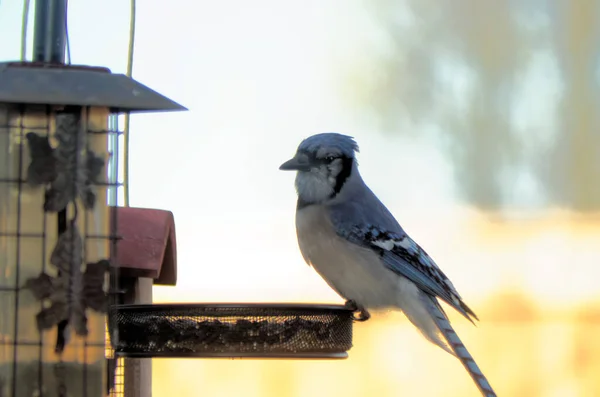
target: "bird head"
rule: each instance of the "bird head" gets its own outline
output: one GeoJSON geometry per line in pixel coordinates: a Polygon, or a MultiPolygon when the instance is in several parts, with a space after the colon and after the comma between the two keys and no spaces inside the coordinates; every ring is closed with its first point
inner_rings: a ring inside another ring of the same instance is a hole
{"type": "Polygon", "coordinates": [[[307,204],[322,203],[334,199],[342,190],[351,176],[357,173],[355,155],[359,150],[358,146],[352,137],[336,133],[322,133],[305,138],[300,144],[294,157],[281,165],[278,169],[297,171],[295,183],[297,192],[300,200],[307,204]]]}

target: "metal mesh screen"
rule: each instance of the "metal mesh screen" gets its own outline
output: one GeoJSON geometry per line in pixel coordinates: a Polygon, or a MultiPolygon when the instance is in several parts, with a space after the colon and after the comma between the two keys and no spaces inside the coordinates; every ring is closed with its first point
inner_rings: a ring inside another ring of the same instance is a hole
{"type": "Polygon", "coordinates": [[[111,248],[115,240],[107,198],[111,189],[117,190],[120,185],[106,175],[106,166],[116,154],[108,151],[107,139],[120,133],[107,129],[108,108],[68,107],[0,104],[0,300],[0,396],[54,396],[73,395],[88,397],[105,396],[105,322],[107,277],[117,281],[116,267],[110,266],[111,248]]]}
{"type": "Polygon", "coordinates": [[[115,358],[111,363],[115,366],[109,366],[108,371],[114,371],[114,381],[113,386],[110,390],[109,397],[121,397],[125,396],[125,379],[124,374],[125,370],[124,363],[125,358],[115,358]]]}
{"type": "Polygon", "coordinates": [[[232,357],[254,356],[259,357],[326,357],[345,352],[351,348],[353,313],[341,306],[279,305],[230,305],[161,304],[157,305],[121,305],[111,317],[119,331],[119,338],[113,346],[117,355],[132,357],[232,357]]]}
{"type": "Polygon", "coordinates": [[[106,336],[106,345],[105,350],[107,374],[107,383],[106,388],[108,397],[122,397],[125,395],[124,368],[124,358],[115,356],[114,350],[110,344],[110,338],[108,330],[108,325],[107,323],[106,336]]]}

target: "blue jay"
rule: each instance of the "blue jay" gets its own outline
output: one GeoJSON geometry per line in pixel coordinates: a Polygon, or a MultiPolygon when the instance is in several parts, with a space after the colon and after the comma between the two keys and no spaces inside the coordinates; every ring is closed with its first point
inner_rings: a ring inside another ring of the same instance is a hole
{"type": "Polygon", "coordinates": [[[295,221],[299,247],[305,261],[315,269],[334,291],[346,300],[346,306],[360,313],[358,320],[367,320],[370,316],[368,310],[396,308],[401,310],[426,338],[459,359],[485,397],[496,397],[495,392],[453,329],[437,297],[448,304],[472,322],[478,317],[464,302],[451,282],[425,251],[410,238],[389,211],[364,182],[359,172],[355,155],[360,150],[352,137],[335,133],[323,133],[308,137],[301,142],[294,157],[280,166],[280,170],[297,170],[295,185],[298,197],[295,221]]]}

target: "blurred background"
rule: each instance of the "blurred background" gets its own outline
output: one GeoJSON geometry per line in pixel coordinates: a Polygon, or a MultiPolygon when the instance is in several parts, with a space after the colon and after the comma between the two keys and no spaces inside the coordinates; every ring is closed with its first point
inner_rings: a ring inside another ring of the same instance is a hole
{"type": "MultiPolygon", "coordinates": [[[[188,113],[134,115],[131,122],[131,206],[172,210],[177,224],[179,275],[177,288],[154,288],[156,302],[252,301],[285,302],[342,302],[298,254],[294,225],[295,194],[292,174],[278,171],[278,166],[293,154],[300,140],[317,132],[335,131],[355,136],[361,147],[359,159],[363,176],[410,234],[430,253],[481,319],[476,327],[451,312],[453,324],[500,396],[600,396],[600,115],[598,50],[600,2],[548,0],[306,0],[301,2],[268,0],[172,1],[146,0],[138,2],[133,77],[190,108],[188,113]]],[[[348,361],[154,360],[153,395],[279,397],[330,396],[479,396],[459,361],[423,339],[401,313],[377,313],[369,322],[357,324],[348,361]]],[[[70,0],[69,5],[69,34],[72,63],[108,66],[114,72],[125,72],[129,29],[129,2],[70,0]]],[[[0,1],[0,60],[19,60],[23,0],[0,1]]],[[[32,11],[27,39],[31,46],[32,11]]]]}

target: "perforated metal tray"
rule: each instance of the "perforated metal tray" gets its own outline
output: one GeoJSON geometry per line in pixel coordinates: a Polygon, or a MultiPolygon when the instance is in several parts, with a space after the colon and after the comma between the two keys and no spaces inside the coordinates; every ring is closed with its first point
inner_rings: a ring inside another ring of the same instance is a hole
{"type": "Polygon", "coordinates": [[[130,357],[185,357],[324,358],[347,358],[347,352],[352,346],[353,312],[342,306],[330,305],[282,304],[250,304],[221,303],[217,304],[167,304],[145,305],[115,305],[110,312],[110,324],[116,331],[111,337],[115,355],[130,357]]]}

